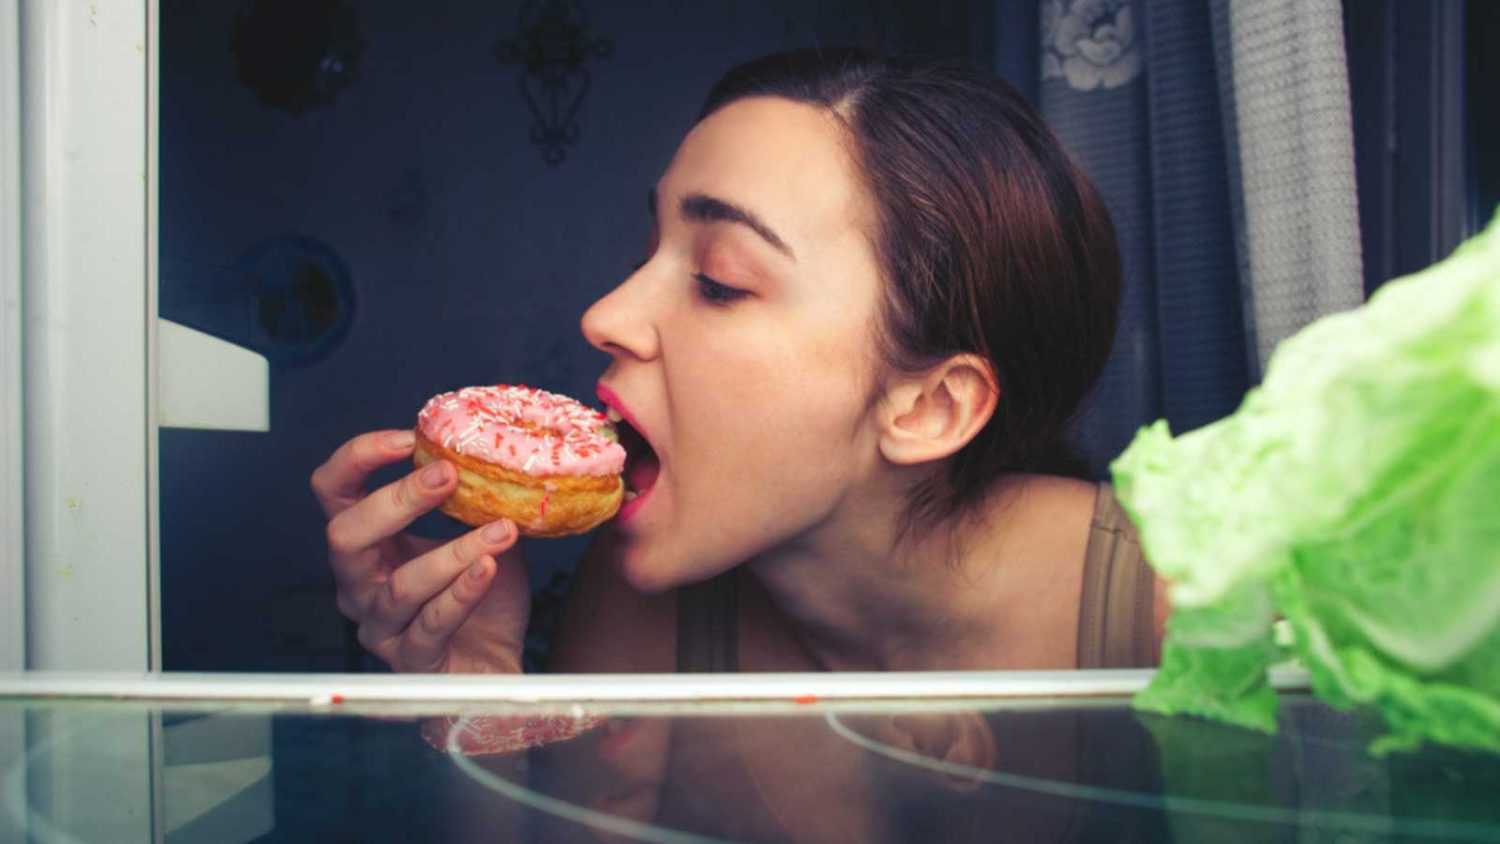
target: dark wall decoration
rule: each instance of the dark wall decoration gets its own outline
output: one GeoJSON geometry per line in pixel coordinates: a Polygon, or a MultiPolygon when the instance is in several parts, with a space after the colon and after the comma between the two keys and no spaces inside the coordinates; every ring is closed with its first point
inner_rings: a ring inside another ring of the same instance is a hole
{"type": "Polygon", "coordinates": [[[584,64],[588,59],[606,57],[614,51],[612,39],[595,37],[590,33],[585,13],[580,4],[571,0],[527,0],[521,8],[517,35],[512,38],[501,38],[493,53],[502,64],[520,64],[523,68],[518,83],[533,119],[529,140],[540,149],[546,164],[555,166],[564,159],[567,147],[576,143],[580,135],[577,117],[590,86],[591,76],[584,64]]]}
{"type": "Polygon", "coordinates": [[[339,93],[355,81],[364,44],[355,10],[339,0],[253,0],[237,14],[232,33],[231,47],[239,80],[266,106],[299,114],[309,109],[331,105],[339,93]]]}
{"type": "Polygon", "coordinates": [[[341,343],[351,327],[355,298],[353,283],[346,263],[330,246],[314,238],[292,235],[267,239],[248,250],[235,264],[240,301],[246,306],[248,344],[279,366],[303,366],[324,358],[341,343]]]}

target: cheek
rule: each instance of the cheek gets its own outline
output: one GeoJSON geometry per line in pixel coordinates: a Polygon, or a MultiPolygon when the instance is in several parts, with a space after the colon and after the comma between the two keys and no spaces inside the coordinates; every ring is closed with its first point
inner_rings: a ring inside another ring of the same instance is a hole
{"type": "MultiPolygon", "coordinates": [[[[765,502],[767,489],[776,489],[776,498],[818,498],[845,483],[851,467],[860,465],[861,431],[867,405],[870,363],[861,335],[848,331],[841,334],[828,330],[775,337],[763,335],[757,343],[725,344],[719,353],[699,357],[700,362],[717,361],[716,367],[698,373],[704,380],[695,391],[703,400],[697,420],[683,419],[681,429],[705,473],[702,482],[738,487],[731,494],[746,494],[765,502]]],[[[815,502],[799,501],[799,508],[815,502]]]]}
{"type": "Polygon", "coordinates": [[[663,360],[670,398],[672,457],[669,465],[672,523],[636,551],[626,569],[636,587],[654,589],[676,584],[691,569],[694,579],[714,574],[816,525],[832,508],[867,464],[874,445],[863,435],[870,361],[857,333],[774,331],[763,325],[754,333],[727,323],[700,330],[674,333],[675,348],[664,351],[663,360]]]}

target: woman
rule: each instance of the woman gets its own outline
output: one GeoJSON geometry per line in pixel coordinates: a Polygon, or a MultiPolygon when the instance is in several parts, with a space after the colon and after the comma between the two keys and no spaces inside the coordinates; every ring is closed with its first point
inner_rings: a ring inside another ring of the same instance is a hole
{"type": "MultiPolygon", "coordinates": [[[[612,358],[597,392],[649,446],[635,447],[626,476],[639,497],[598,537],[581,563],[551,667],[564,671],[1050,669],[1151,664],[1166,605],[1107,489],[1052,474],[1067,422],[1100,372],[1112,341],[1121,274],[1112,226],[1095,191],[1028,105],[1008,85],[958,69],[891,63],[846,50],[783,53],[736,68],[721,80],[649,198],[654,230],[642,265],[582,316],[583,335],[612,358]]],[[[363,645],[400,671],[518,672],[528,609],[526,574],[513,525],[501,521],[442,545],[401,533],[453,491],[454,467],[440,463],[367,495],[361,487],[372,470],[410,457],[411,433],[384,431],[352,439],[313,474],[312,485],[325,509],[340,610],[357,623],[363,645]]]]}

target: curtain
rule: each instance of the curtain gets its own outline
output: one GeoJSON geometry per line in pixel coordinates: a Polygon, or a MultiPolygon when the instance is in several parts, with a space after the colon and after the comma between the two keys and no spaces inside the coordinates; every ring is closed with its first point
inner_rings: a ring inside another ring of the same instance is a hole
{"type": "Polygon", "coordinates": [[[1348,89],[1339,0],[1210,0],[1041,0],[1038,24],[1041,34],[1039,104],[1050,125],[1099,187],[1118,229],[1125,280],[1116,345],[1099,385],[1076,425],[1075,435],[1094,473],[1100,477],[1142,424],[1165,417],[1175,433],[1195,428],[1231,413],[1259,376],[1274,345],[1316,317],[1359,304],[1363,296],[1348,89]]]}

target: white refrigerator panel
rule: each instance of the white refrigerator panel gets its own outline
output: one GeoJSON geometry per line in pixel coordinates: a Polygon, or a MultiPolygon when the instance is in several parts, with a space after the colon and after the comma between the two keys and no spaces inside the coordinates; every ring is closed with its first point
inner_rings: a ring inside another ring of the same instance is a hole
{"type": "Polygon", "coordinates": [[[19,42],[19,10],[17,0],[0,0],[0,67],[0,435],[0,534],[0,671],[18,671],[24,669],[25,651],[24,505],[22,426],[21,252],[20,113],[20,61],[15,47],[19,42]]]}
{"type": "Polygon", "coordinates": [[[153,168],[148,153],[148,10],[146,1],[102,3],[21,0],[20,12],[23,287],[25,501],[27,606],[27,666],[32,669],[141,670],[151,668],[151,630],[148,451],[150,444],[148,349],[155,320],[148,276],[148,197],[153,168]]]}

